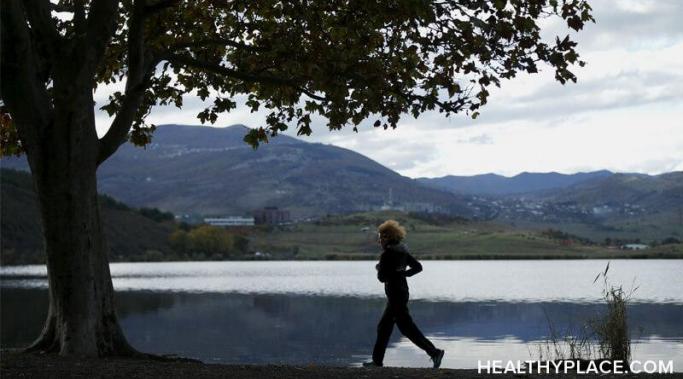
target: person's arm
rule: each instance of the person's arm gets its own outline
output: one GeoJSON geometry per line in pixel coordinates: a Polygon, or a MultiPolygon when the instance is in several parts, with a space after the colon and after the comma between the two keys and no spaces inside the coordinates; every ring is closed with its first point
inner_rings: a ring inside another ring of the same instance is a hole
{"type": "Polygon", "coordinates": [[[422,266],[413,256],[408,253],[406,253],[407,259],[407,265],[411,268],[404,272],[405,277],[410,277],[422,271],[422,266]]]}
{"type": "Polygon", "coordinates": [[[378,280],[383,283],[387,281],[388,277],[385,266],[386,266],[386,259],[383,253],[380,257],[379,263],[376,265],[377,275],[378,280]]]}

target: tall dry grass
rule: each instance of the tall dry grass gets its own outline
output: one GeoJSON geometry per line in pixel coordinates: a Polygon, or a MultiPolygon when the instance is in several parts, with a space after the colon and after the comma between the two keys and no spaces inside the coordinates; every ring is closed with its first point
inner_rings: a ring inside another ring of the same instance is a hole
{"type": "Polygon", "coordinates": [[[631,358],[631,341],[628,324],[628,304],[637,287],[633,286],[629,291],[624,290],[622,285],[615,286],[608,280],[609,262],[606,269],[597,275],[593,283],[595,283],[602,278],[603,286],[603,296],[607,307],[605,312],[591,321],[590,325],[592,330],[596,337],[600,354],[604,358],[614,361],[618,360],[625,362],[629,362],[631,358]]]}
{"type": "Polygon", "coordinates": [[[631,341],[628,324],[628,304],[637,287],[632,286],[630,290],[624,290],[623,285],[614,285],[609,279],[608,275],[610,264],[608,263],[605,269],[598,274],[593,283],[602,282],[602,296],[606,306],[605,310],[591,318],[577,327],[570,326],[561,331],[556,328],[553,321],[546,315],[550,335],[538,347],[537,356],[539,360],[571,360],[575,361],[604,360],[629,362],[631,358],[631,341]]]}

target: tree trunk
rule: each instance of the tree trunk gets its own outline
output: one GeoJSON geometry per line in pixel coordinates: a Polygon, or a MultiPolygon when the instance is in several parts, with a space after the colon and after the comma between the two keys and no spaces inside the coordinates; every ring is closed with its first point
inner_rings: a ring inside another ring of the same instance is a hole
{"type": "MultiPolygon", "coordinates": [[[[27,350],[57,352],[63,355],[98,356],[138,354],[128,344],[117,321],[114,303],[114,293],[108,263],[107,250],[97,196],[96,175],[100,145],[95,126],[93,92],[97,70],[104,58],[104,52],[116,29],[118,1],[95,1],[88,11],[87,24],[76,25],[74,35],[61,36],[50,16],[49,2],[29,2],[1,0],[0,15],[0,64],[0,91],[4,105],[8,108],[29,162],[39,202],[47,260],[49,288],[49,309],[45,326],[40,336],[27,350]]],[[[121,122],[117,142],[124,141],[130,123],[121,122]]],[[[119,144],[110,144],[110,155],[119,144]]],[[[128,115],[138,110],[131,105],[128,115]]]]}
{"type": "Polygon", "coordinates": [[[97,147],[91,96],[86,94],[84,103],[56,104],[55,117],[41,144],[39,157],[29,157],[40,205],[47,260],[49,287],[49,310],[44,328],[40,336],[27,350],[32,351],[57,352],[61,355],[94,356],[127,355],[135,354],[135,350],[129,346],[118,323],[114,303],[114,292],[108,262],[108,251],[98,202],[96,172],[97,147]]]}

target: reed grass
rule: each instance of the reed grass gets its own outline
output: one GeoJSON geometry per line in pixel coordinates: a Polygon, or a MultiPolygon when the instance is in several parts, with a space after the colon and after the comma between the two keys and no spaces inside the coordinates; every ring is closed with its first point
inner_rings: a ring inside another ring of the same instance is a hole
{"type": "Polygon", "coordinates": [[[605,269],[596,276],[594,283],[602,282],[602,296],[605,303],[605,309],[577,327],[570,326],[561,331],[557,329],[553,321],[546,315],[550,335],[539,345],[537,355],[540,361],[564,361],[571,360],[576,362],[578,366],[589,361],[621,361],[627,365],[631,358],[631,341],[628,323],[628,305],[637,287],[633,286],[629,290],[625,290],[622,285],[614,285],[609,279],[608,274],[610,266],[609,261],[605,269]]]}

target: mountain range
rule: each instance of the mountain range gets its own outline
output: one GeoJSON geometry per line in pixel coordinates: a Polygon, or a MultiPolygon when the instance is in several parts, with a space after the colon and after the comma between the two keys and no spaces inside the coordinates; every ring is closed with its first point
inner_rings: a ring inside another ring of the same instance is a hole
{"type": "Polygon", "coordinates": [[[513,196],[481,199],[490,203],[497,211],[495,219],[501,222],[527,227],[556,228],[598,241],[606,238],[630,240],[638,239],[650,241],[674,237],[680,240],[683,236],[683,172],[672,172],[658,175],[628,174],[614,174],[577,183],[571,186],[513,196]]]}
{"type": "Polygon", "coordinates": [[[501,195],[522,194],[564,188],[589,180],[608,177],[614,173],[605,170],[591,172],[571,174],[563,174],[554,172],[546,173],[531,173],[525,172],[512,177],[507,177],[495,174],[487,174],[468,176],[455,176],[451,175],[434,178],[417,178],[419,182],[431,187],[449,191],[454,193],[484,195],[501,195]]]}
{"type": "Polygon", "coordinates": [[[572,202],[589,206],[629,204],[656,210],[665,210],[683,206],[683,172],[671,172],[658,175],[628,174],[617,173],[581,182],[574,185],[551,192],[540,193],[538,197],[546,201],[561,202],[572,202]]]}
{"type": "MultiPolygon", "coordinates": [[[[468,217],[477,216],[467,204],[470,198],[425,186],[413,179],[401,175],[362,155],[344,148],[316,143],[309,143],[282,134],[255,150],[244,142],[243,138],[248,129],[241,125],[222,128],[176,125],[161,125],[155,132],[152,143],[143,149],[126,144],[98,169],[98,190],[134,207],[154,207],[182,215],[242,215],[265,206],[275,206],[289,210],[295,218],[301,218],[336,213],[373,210],[398,204],[407,211],[436,211],[468,217]]],[[[3,166],[24,169],[27,163],[22,158],[3,159],[3,166]]]]}
{"type": "Polygon", "coordinates": [[[477,200],[495,211],[494,220],[511,223],[530,222],[536,226],[553,226],[568,229],[567,224],[576,223],[595,226],[604,229],[618,229],[625,224],[638,224],[631,234],[637,234],[638,229],[650,228],[653,235],[669,235],[683,236],[683,172],[673,172],[656,175],[632,173],[618,173],[602,170],[591,172],[571,174],[549,173],[524,173],[511,177],[490,174],[470,176],[447,176],[439,178],[419,178],[420,182],[433,187],[464,195],[475,195],[477,200]]]}
{"type": "MultiPolygon", "coordinates": [[[[463,177],[453,176],[413,179],[403,176],[356,152],[335,146],[308,142],[284,135],[279,136],[255,150],[242,141],[248,129],[242,125],[220,128],[178,125],[161,125],[155,133],[151,144],[143,149],[126,144],[102,166],[98,173],[99,191],[134,207],[154,207],[180,215],[244,215],[264,206],[275,206],[289,210],[295,218],[319,217],[324,215],[383,209],[446,213],[468,218],[491,219],[508,223],[531,222],[537,225],[576,223],[602,226],[636,219],[654,223],[653,229],[665,225],[659,235],[677,234],[677,219],[683,205],[683,171],[657,175],[613,173],[606,170],[574,174],[546,173],[523,173],[510,178],[492,174],[463,177]]],[[[21,158],[2,158],[3,167],[26,169],[26,161],[21,158]]]]}

